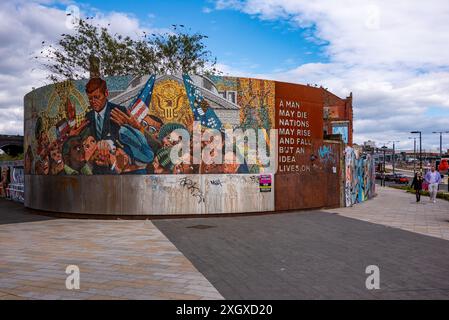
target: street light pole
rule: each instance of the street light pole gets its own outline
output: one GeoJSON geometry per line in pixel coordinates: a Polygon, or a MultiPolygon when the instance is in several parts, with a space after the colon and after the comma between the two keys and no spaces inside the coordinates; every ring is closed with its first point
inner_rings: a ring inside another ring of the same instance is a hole
{"type": "Polygon", "coordinates": [[[414,162],[413,160],[414,166],[414,173],[416,173],[416,137],[412,138],[414,139],[414,162]]]}
{"type": "MultiPolygon", "coordinates": [[[[449,133],[449,131],[436,131],[431,133],[439,133],[440,137],[440,161],[441,161],[443,153],[442,152],[442,137],[443,133],[449,133]]],[[[448,192],[449,190],[449,170],[448,172],[448,192]]],[[[438,170],[438,168],[435,169],[438,170]]]]}
{"type": "Polygon", "coordinates": [[[435,131],[431,133],[437,134],[437,132],[440,136],[440,159],[442,156],[442,135],[445,133],[449,133],[449,131],[435,131]]]}
{"type": "Polygon", "coordinates": [[[422,132],[420,131],[413,131],[410,133],[415,134],[419,134],[419,155],[420,169],[421,174],[422,172],[422,132]]]}
{"type": "Polygon", "coordinates": [[[409,139],[413,139],[414,141],[414,147],[413,151],[414,149],[413,155],[414,159],[413,157],[413,165],[414,173],[416,173],[416,137],[409,137],[409,139]]]}
{"type": "Polygon", "coordinates": [[[385,173],[386,171],[385,166],[386,158],[385,160],[386,156],[386,151],[387,147],[385,145],[382,147],[383,151],[383,167],[382,182],[382,186],[386,187],[385,186],[385,173]]]}
{"type": "Polygon", "coordinates": [[[440,159],[442,156],[442,137],[443,131],[435,131],[431,133],[438,134],[439,134],[440,138],[440,159]]]}
{"type": "Polygon", "coordinates": [[[423,173],[422,172],[422,141],[421,130],[419,133],[419,172],[423,173]]]}
{"type": "Polygon", "coordinates": [[[393,144],[393,157],[392,162],[393,176],[395,173],[395,142],[401,142],[399,141],[389,141],[388,143],[392,142],[393,144]]]}
{"type": "Polygon", "coordinates": [[[392,164],[393,176],[395,173],[395,143],[393,140],[393,157],[392,164]]]}

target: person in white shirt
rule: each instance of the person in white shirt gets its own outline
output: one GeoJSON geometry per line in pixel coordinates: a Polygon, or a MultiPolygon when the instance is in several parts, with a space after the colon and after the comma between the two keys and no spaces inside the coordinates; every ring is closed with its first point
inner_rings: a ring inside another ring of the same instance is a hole
{"type": "Polygon", "coordinates": [[[436,197],[438,189],[438,186],[441,181],[441,177],[440,172],[436,171],[434,167],[432,167],[431,170],[426,173],[425,178],[426,182],[429,184],[429,188],[430,200],[431,201],[435,203],[436,201],[436,197]]]}

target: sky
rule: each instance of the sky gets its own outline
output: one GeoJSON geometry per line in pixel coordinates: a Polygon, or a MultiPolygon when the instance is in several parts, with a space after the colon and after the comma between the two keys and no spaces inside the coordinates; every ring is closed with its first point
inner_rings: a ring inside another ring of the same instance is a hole
{"type": "MultiPolygon", "coordinates": [[[[62,33],[72,32],[66,26],[66,8],[71,5],[78,7],[82,16],[92,16],[100,24],[110,23],[111,31],[136,37],[143,31],[164,32],[170,29],[172,24],[183,24],[194,32],[200,32],[208,36],[205,44],[217,59],[219,68],[226,74],[237,76],[247,76],[306,84],[319,84],[343,98],[353,92],[354,118],[354,142],[359,143],[373,139],[379,146],[394,140],[398,149],[413,149],[410,131],[419,130],[423,131],[423,149],[439,149],[439,136],[432,131],[449,131],[449,7],[446,0],[415,0],[377,1],[343,0],[339,1],[321,0],[188,0],[104,1],[2,0],[0,6],[0,134],[23,134],[23,96],[33,89],[49,83],[46,72],[31,58],[41,50],[41,42],[56,43],[62,33]]],[[[443,137],[443,149],[449,149],[449,133],[443,137]]]]}

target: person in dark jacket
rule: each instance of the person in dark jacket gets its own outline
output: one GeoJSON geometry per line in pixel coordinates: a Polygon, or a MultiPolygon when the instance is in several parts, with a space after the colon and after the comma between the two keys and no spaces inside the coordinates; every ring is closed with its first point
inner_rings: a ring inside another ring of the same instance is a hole
{"type": "Polygon", "coordinates": [[[421,193],[423,181],[422,175],[417,173],[415,173],[414,178],[412,182],[411,187],[415,190],[416,198],[416,202],[419,202],[420,200],[421,193]]]}
{"type": "Polygon", "coordinates": [[[92,78],[86,85],[86,94],[87,94],[90,106],[90,110],[87,112],[86,116],[90,130],[90,135],[94,137],[96,141],[105,140],[111,140],[114,142],[119,139],[119,131],[121,126],[111,119],[111,112],[116,109],[120,110],[121,112],[126,113],[126,108],[112,103],[108,101],[108,91],[106,81],[100,78],[92,78]]]}

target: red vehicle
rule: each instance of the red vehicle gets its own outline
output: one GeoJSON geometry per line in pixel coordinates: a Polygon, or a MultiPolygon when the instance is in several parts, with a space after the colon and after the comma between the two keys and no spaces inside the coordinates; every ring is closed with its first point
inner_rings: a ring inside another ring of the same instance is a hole
{"type": "Polygon", "coordinates": [[[438,167],[438,171],[441,173],[446,172],[448,172],[449,166],[449,158],[442,158],[438,167]]]}
{"type": "Polygon", "coordinates": [[[409,182],[409,178],[403,175],[399,174],[395,174],[393,180],[394,181],[397,183],[404,184],[408,184],[409,182]]]}

